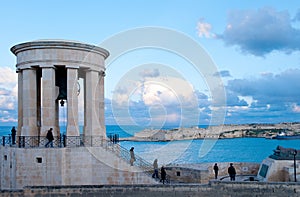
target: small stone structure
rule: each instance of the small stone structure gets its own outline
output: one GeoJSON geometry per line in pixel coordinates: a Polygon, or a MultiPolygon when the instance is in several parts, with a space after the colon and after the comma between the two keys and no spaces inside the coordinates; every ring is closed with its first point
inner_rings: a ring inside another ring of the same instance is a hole
{"type": "Polygon", "coordinates": [[[274,150],[274,154],[265,159],[260,166],[259,171],[257,177],[260,181],[275,182],[291,182],[295,181],[294,177],[295,177],[294,171],[296,170],[296,177],[297,181],[300,181],[300,160],[299,162],[300,156],[300,150],[290,149],[292,148],[286,148],[279,146],[274,150]]]}

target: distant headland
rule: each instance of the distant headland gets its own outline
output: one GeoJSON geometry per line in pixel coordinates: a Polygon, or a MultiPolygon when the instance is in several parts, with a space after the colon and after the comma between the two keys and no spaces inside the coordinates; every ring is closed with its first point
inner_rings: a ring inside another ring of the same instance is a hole
{"type": "Polygon", "coordinates": [[[146,129],[139,132],[135,133],[133,137],[122,138],[121,140],[136,141],[168,141],[179,140],[200,139],[209,138],[218,139],[231,138],[250,137],[273,138],[279,134],[283,135],[290,136],[300,135],[300,122],[295,122],[289,123],[283,122],[285,123],[266,124],[268,123],[260,124],[261,123],[244,124],[227,124],[215,126],[210,126],[207,128],[192,127],[186,128],[176,128],[167,130],[159,129],[146,129]]]}

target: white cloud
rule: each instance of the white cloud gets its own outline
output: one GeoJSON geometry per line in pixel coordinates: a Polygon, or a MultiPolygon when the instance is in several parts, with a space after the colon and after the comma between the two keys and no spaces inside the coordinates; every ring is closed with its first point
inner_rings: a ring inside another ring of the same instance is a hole
{"type": "Polygon", "coordinates": [[[157,69],[145,69],[140,72],[140,76],[144,77],[142,78],[149,77],[158,77],[160,74],[159,69],[155,68],[157,69]]]}
{"type": "Polygon", "coordinates": [[[204,20],[202,19],[197,23],[197,28],[199,38],[200,37],[210,38],[214,38],[215,36],[215,34],[211,32],[212,26],[211,24],[204,22],[204,20]]]}
{"type": "Polygon", "coordinates": [[[185,105],[187,105],[183,103],[187,103],[190,105],[195,104],[197,100],[194,94],[194,91],[192,87],[189,83],[184,80],[180,78],[168,77],[168,79],[160,78],[155,78],[155,82],[153,79],[147,80],[145,82],[143,86],[144,89],[142,93],[142,97],[145,104],[149,106],[159,104],[165,105],[163,106],[178,104],[185,105]]]}
{"type": "Polygon", "coordinates": [[[1,86],[5,84],[6,85],[5,87],[7,87],[8,84],[9,86],[10,87],[14,87],[17,82],[18,78],[17,80],[17,75],[15,71],[8,67],[0,67],[0,84],[1,86]]]}
{"type": "Polygon", "coordinates": [[[0,67],[0,111],[7,110],[12,110],[16,109],[17,101],[17,73],[10,68],[6,67],[0,67]]]}
{"type": "Polygon", "coordinates": [[[152,71],[148,69],[142,70],[133,70],[121,79],[114,91],[113,98],[111,105],[111,116],[114,116],[118,123],[123,122],[127,119],[127,124],[135,122],[136,123],[140,123],[144,125],[160,125],[174,123],[180,123],[184,119],[188,119],[193,124],[198,121],[199,107],[198,99],[194,89],[190,83],[172,70],[168,69],[161,73],[162,68],[158,69],[152,69],[152,71]]]}
{"type": "Polygon", "coordinates": [[[294,103],[292,106],[292,108],[293,112],[300,113],[300,106],[294,103]]]}

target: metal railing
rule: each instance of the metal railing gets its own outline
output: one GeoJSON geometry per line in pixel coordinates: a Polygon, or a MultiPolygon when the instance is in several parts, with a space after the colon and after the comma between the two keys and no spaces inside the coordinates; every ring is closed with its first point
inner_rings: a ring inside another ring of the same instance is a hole
{"type": "MultiPolygon", "coordinates": [[[[105,144],[107,140],[105,137],[101,136],[86,136],[82,135],[78,136],[67,136],[63,134],[63,135],[58,136],[54,136],[54,140],[52,141],[53,147],[76,147],[87,146],[96,147],[103,146],[104,142],[105,144]]],[[[48,141],[45,136],[17,136],[14,142],[12,139],[12,136],[8,135],[10,136],[2,136],[2,146],[12,146],[22,148],[31,148],[40,147],[38,148],[44,147],[48,142],[48,141]]],[[[108,137],[109,141],[115,144],[119,142],[119,136],[116,134],[109,134],[108,137]]]]}
{"type": "MultiPolygon", "coordinates": [[[[138,167],[144,171],[147,174],[152,176],[153,172],[153,169],[152,164],[142,158],[136,154],[135,155],[135,160],[133,163],[133,165],[138,167]]],[[[130,152],[125,148],[118,144],[116,144],[112,146],[111,145],[109,150],[110,150],[116,154],[117,154],[118,157],[123,159],[125,161],[130,164],[131,157],[130,152]]],[[[110,143],[112,143],[111,140],[110,143]]]]}
{"type": "MultiPolygon", "coordinates": [[[[123,159],[126,163],[130,164],[131,154],[130,156],[130,151],[123,147],[119,144],[116,144],[112,145],[113,142],[112,141],[108,141],[106,148],[107,150],[112,152],[118,156],[119,158],[123,159]]],[[[145,160],[141,157],[135,154],[135,160],[133,164],[133,165],[138,167],[146,174],[152,177],[154,170],[153,165],[149,162],[145,160]]],[[[171,182],[171,178],[167,173],[165,183],[168,184],[172,183],[171,182]]],[[[158,175],[159,173],[159,177],[161,177],[161,173],[159,170],[158,175]]],[[[160,181],[160,179],[159,179],[155,179],[153,180],[160,181]]]]}

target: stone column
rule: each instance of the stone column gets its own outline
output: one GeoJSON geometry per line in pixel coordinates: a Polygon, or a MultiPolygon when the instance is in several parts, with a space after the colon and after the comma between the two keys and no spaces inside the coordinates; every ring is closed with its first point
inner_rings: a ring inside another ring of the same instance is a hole
{"type": "Polygon", "coordinates": [[[84,133],[85,136],[98,136],[100,135],[100,131],[99,114],[99,109],[97,104],[99,101],[99,97],[97,89],[98,89],[99,76],[99,72],[98,72],[91,70],[87,70],[85,74],[85,88],[84,97],[85,103],[84,108],[85,106],[84,113],[84,120],[85,124],[84,133]]]}
{"type": "Polygon", "coordinates": [[[106,137],[106,133],[105,118],[105,113],[104,104],[105,106],[104,100],[105,102],[104,93],[104,82],[105,72],[103,71],[101,71],[99,75],[99,81],[98,88],[97,88],[99,92],[98,101],[99,113],[98,118],[99,116],[100,130],[100,135],[104,137],[106,137]]]}
{"type": "Polygon", "coordinates": [[[23,121],[22,119],[23,124],[21,132],[22,137],[23,136],[38,136],[37,123],[37,101],[36,86],[37,88],[36,79],[36,70],[31,68],[29,69],[23,69],[22,72],[23,73],[22,78],[23,89],[22,90],[22,95],[23,103],[22,101],[23,113],[23,121]]]}
{"type": "Polygon", "coordinates": [[[79,136],[80,134],[79,130],[78,117],[78,97],[77,93],[78,85],[77,86],[78,78],[78,68],[80,67],[70,66],[66,66],[67,70],[67,128],[66,135],[69,136],[79,136]]]}
{"type": "Polygon", "coordinates": [[[41,122],[42,120],[41,127],[41,136],[46,136],[47,132],[50,128],[53,128],[53,134],[55,137],[59,133],[59,129],[57,126],[56,119],[56,97],[57,97],[55,89],[55,71],[54,66],[43,66],[42,69],[42,99],[41,122]]]}
{"type": "MultiPolygon", "coordinates": [[[[23,77],[22,70],[17,70],[18,76],[18,121],[17,136],[21,136],[21,130],[23,126],[23,77]]],[[[17,138],[16,138],[17,140],[19,139],[17,138]]]]}

